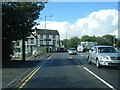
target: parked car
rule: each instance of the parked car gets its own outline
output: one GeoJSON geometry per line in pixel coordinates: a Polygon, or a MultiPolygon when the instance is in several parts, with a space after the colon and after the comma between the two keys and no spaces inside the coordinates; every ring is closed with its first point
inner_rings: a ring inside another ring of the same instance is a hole
{"type": "Polygon", "coordinates": [[[69,55],[72,55],[77,54],[77,50],[74,48],[70,48],[69,51],[69,55]]]}
{"type": "Polygon", "coordinates": [[[118,48],[116,48],[113,46],[94,46],[89,52],[88,58],[88,62],[89,64],[94,63],[95,63],[98,68],[102,66],[120,66],[120,54],[117,49],[118,48]]]}

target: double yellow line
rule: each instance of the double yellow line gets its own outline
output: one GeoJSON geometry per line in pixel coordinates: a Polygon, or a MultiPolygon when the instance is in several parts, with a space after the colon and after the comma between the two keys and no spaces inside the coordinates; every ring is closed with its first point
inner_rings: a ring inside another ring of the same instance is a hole
{"type": "Polygon", "coordinates": [[[36,74],[36,73],[41,67],[36,68],[32,71],[25,77],[16,86],[16,88],[23,88],[24,85],[36,74]],[[22,83],[22,84],[21,84],[22,83]],[[21,84],[21,85],[20,84],[21,84]]]}
{"type": "MultiPolygon", "coordinates": [[[[20,88],[19,89],[24,87],[25,84],[26,86],[26,84],[37,72],[47,61],[46,61],[39,67],[37,67],[34,69],[25,77],[16,85],[16,88],[20,88]]],[[[51,58],[53,55],[53,54],[49,56],[47,60],[51,58]]]]}

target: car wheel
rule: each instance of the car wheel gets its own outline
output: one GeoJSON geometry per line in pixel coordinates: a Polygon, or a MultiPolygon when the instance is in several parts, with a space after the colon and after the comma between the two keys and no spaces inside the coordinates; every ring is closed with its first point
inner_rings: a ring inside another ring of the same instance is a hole
{"type": "Polygon", "coordinates": [[[90,57],[88,57],[88,64],[91,64],[92,63],[90,57]]]}
{"type": "Polygon", "coordinates": [[[97,68],[100,68],[100,64],[98,59],[97,58],[96,63],[97,68]]]}

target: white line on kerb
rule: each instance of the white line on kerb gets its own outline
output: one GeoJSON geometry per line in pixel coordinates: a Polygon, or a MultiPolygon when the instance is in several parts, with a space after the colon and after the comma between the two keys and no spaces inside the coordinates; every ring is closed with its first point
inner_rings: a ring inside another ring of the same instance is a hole
{"type": "Polygon", "coordinates": [[[16,80],[20,78],[29,71],[31,70],[31,68],[29,69],[19,76],[15,79],[9,83],[8,83],[6,87],[7,87],[16,81],[18,81],[16,80]]]}
{"type": "Polygon", "coordinates": [[[86,70],[91,74],[101,81],[105,84],[110,88],[114,90],[118,90],[116,89],[111,85],[101,78],[88,69],[85,67],[83,68],[86,70]]]}

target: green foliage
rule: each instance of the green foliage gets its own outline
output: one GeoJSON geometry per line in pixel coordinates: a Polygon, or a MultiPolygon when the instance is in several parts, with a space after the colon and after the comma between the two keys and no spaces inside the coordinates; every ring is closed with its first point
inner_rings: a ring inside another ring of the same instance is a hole
{"type": "Polygon", "coordinates": [[[69,39],[66,39],[62,40],[64,44],[66,49],[68,49],[72,47],[76,48],[79,43],[80,39],[77,37],[73,37],[69,39]]]}
{"type": "Polygon", "coordinates": [[[39,16],[40,12],[44,7],[44,3],[40,2],[41,3],[24,2],[3,2],[2,5],[2,15],[3,21],[2,19],[3,28],[2,26],[3,32],[3,37],[11,40],[16,40],[24,38],[32,32],[32,29],[31,29],[36,23],[33,21],[36,20],[39,16]]]}
{"type": "Polygon", "coordinates": [[[79,43],[79,40],[81,40],[77,37],[73,37],[69,39],[67,43],[67,45],[70,49],[72,47],[76,48],[79,43]]]}
{"type": "Polygon", "coordinates": [[[120,50],[120,40],[117,40],[117,45],[115,46],[119,47],[120,50]]]}
{"type": "Polygon", "coordinates": [[[101,37],[106,40],[109,44],[113,44],[114,42],[114,38],[116,38],[112,35],[108,34],[109,35],[105,35],[101,37]]]}
{"type": "Polygon", "coordinates": [[[94,42],[98,42],[99,45],[113,45],[113,42],[114,36],[107,34],[109,35],[105,35],[101,37],[98,37],[85,35],[81,37],[80,42],[90,41],[94,42]]]}
{"type": "Polygon", "coordinates": [[[95,36],[91,36],[85,35],[81,37],[80,42],[89,41],[96,41],[96,37],[95,36]]]}
{"type": "Polygon", "coordinates": [[[40,15],[40,11],[44,8],[45,2],[38,2],[40,3],[34,2],[3,2],[1,3],[2,5],[2,31],[3,51],[2,50],[3,54],[3,57],[5,60],[8,59],[9,55],[12,54],[12,46],[11,48],[12,43],[10,43],[14,40],[19,40],[25,38],[32,32],[32,29],[31,28],[37,23],[33,21],[37,19],[38,19],[39,15],[40,15]]]}
{"type": "Polygon", "coordinates": [[[90,36],[86,35],[82,36],[81,38],[75,37],[69,39],[65,39],[63,40],[64,44],[67,49],[73,47],[77,48],[75,47],[80,44],[80,42],[90,41],[93,42],[97,42],[99,46],[100,45],[113,45],[114,41],[116,44],[117,45],[115,46],[120,47],[120,40],[117,40],[113,35],[107,34],[109,35],[105,35],[101,37],[90,36]],[[114,40],[115,38],[115,41],[114,40]]]}

